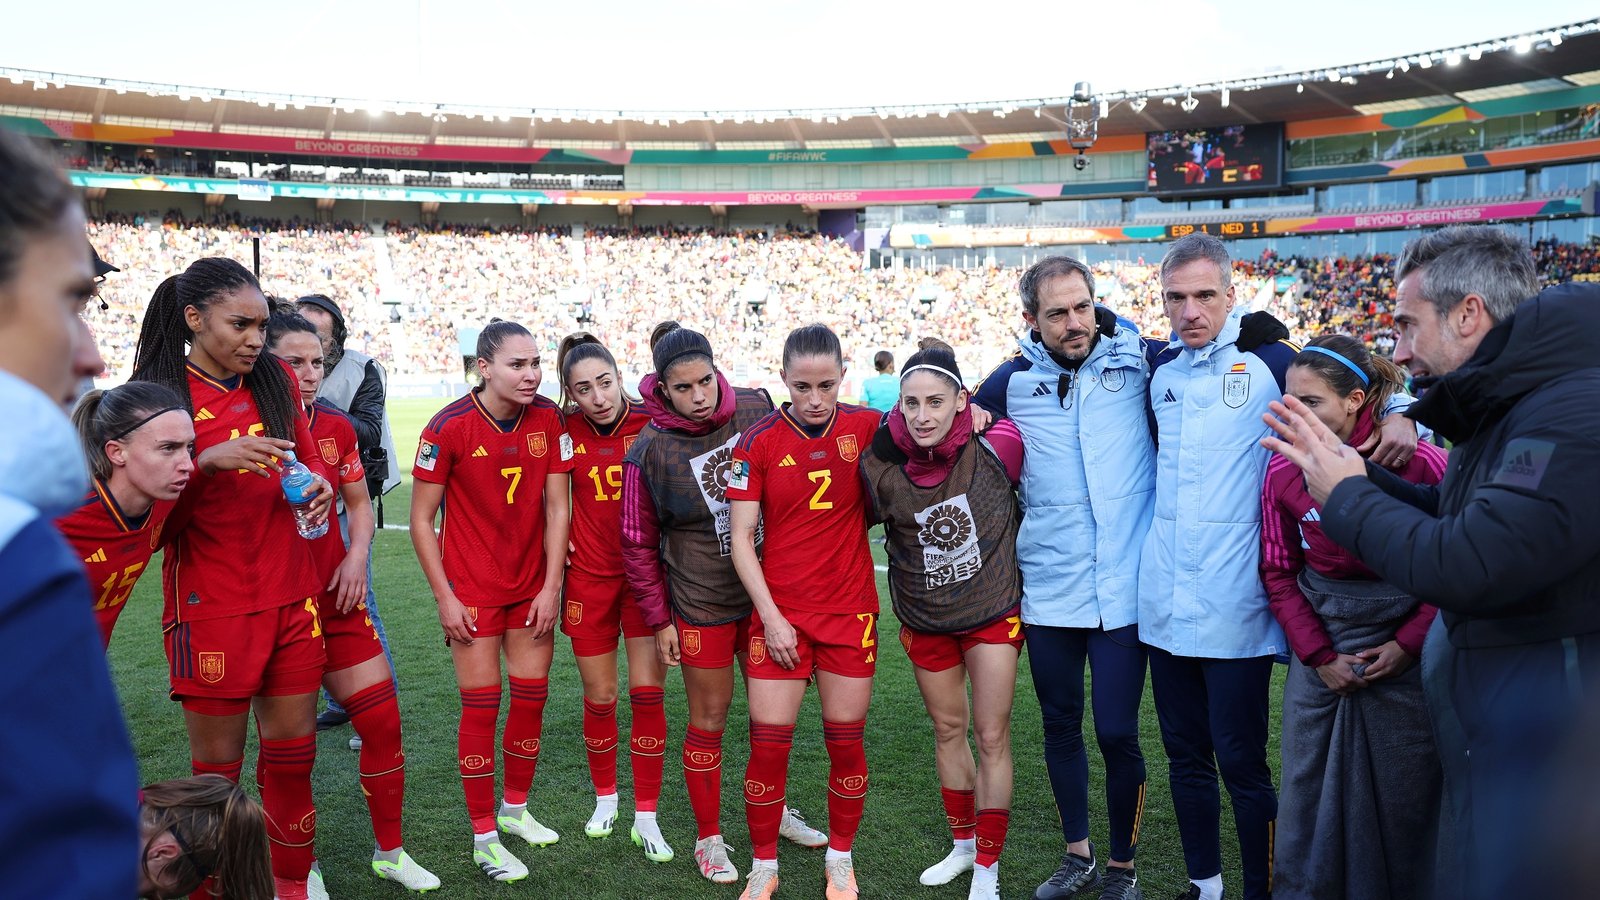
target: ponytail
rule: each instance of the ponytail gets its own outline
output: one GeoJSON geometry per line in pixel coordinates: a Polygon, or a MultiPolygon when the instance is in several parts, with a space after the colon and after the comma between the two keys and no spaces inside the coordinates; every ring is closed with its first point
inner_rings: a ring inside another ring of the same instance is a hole
{"type": "Polygon", "coordinates": [[[184,852],[166,867],[161,888],[163,894],[182,896],[198,890],[208,877],[214,879],[216,896],[237,900],[269,900],[274,896],[266,822],[262,808],[236,784],[218,775],[200,775],[158,783],[144,788],[140,816],[145,843],[140,865],[148,878],[148,850],[158,835],[170,831],[184,852]]]}
{"type": "Polygon", "coordinates": [[[72,417],[91,473],[101,481],[110,477],[113,467],[105,452],[106,442],[125,439],[157,416],[170,411],[187,411],[180,398],[166,386],[148,382],[131,382],[109,390],[92,390],[84,395],[73,410],[72,417]]]}
{"type": "Polygon", "coordinates": [[[1358,414],[1368,416],[1375,425],[1381,420],[1391,398],[1405,389],[1406,374],[1391,360],[1372,354],[1360,340],[1345,334],[1331,334],[1313,339],[1293,361],[1292,366],[1309,369],[1315,373],[1341,398],[1347,397],[1357,389],[1364,390],[1364,399],[1358,414]]]}
{"type": "Polygon", "coordinates": [[[843,357],[841,344],[836,334],[824,324],[812,323],[795,329],[786,337],[782,354],[782,364],[786,369],[798,358],[808,356],[832,357],[843,368],[843,357]]]}
{"type": "MultiPolygon", "coordinates": [[[[146,309],[136,349],[132,380],[158,383],[176,392],[186,410],[193,410],[186,368],[188,350],[195,338],[185,319],[185,310],[191,306],[202,313],[222,295],[239,290],[261,291],[258,280],[242,264],[230,259],[216,257],[198,259],[183,272],[165,279],[156,289],[146,309]]],[[[250,390],[268,437],[293,441],[295,420],[299,412],[298,390],[276,357],[265,352],[243,380],[250,390]]]]}
{"type": "Polygon", "coordinates": [[[620,378],[620,371],[612,354],[597,337],[588,332],[576,332],[563,338],[558,346],[556,368],[561,384],[561,406],[570,407],[575,402],[569,391],[570,371],[577,363],[589,360],[599,360],[609,367],[620,378]]]}

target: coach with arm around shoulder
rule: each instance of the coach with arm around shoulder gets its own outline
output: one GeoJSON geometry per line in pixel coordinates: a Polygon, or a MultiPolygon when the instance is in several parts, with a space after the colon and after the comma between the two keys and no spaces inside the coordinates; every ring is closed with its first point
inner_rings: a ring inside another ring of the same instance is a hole
{"type": "Polygon", "coordinates": [[[1406,484],[1338,447],[1297,402],[1278,405],[1269,421],[1279,436],[1262,442],[1302,467],[1310,493],[1321,502],[1323,531],[1388,581],[1441,610],[1423,652],[1423,677],[1445,774],[1446,803],[1440,849],[1453,846],[1462,883],[1451,897],[1572,896],[1558,880],[1577,865],[1548,851],[1567,824],[1543,814],[1558,793],[1582,792],[1592,799],[1596,783],[1556,784],[1557,760],[1587,708],[1581,694],[1600,671],[1600,513],[1594,488],[1600,465],[1600,374],[1592,338],[1600,329],[1600,284],[1565,284],[1538,292],[1538,276],[1527,244],[1493,227],[1455,227],[1408,243],[1397,265],[1396,362],[1408,367],[1425,394],[1407,413],[1454,443],[1443,482],[1435,487],[1406,484]]]}
{"type": "Polygon", "coordinates": [[[1146,778],[1138,728],[1146,665],[1136,623],[1139,548],[1150,521],[1155,485],[1154,451],[1144,412],[1148,368],[1138,329],[1095,304],[1093,274],[1080,260],[1056,255],[1035,263],[1019,281],[1023,317],[1030,330],[1016,355],[999,366],[980,385],[973,400],[998,417],[1009,417],[1020,431],[1026,448],[1018,491],[1025,511],[1017,538],[1018,561],[1023,574],[1022,611],[1031,672],[1043,715],[1046,764],[1066,846],[1059,868],[1033,893],[1036,900],[1061,900],[1100,887],[1106,900],[1131,900],[1140,896],[1133,865],[1146,778]],[[1096,736],[1106,771],[1106,812],[1111,845],[1102,875],[1089,839],[1088,762],[1083,743],[1084,663],[1092,672],[1092,705],[1096,736]]]}
{"type": "MultiPolygon", "coordinates": [[[[1287,369],[1297,352],[1280,323],[1276,340],[1240,342],[1245,317],[1235,315],[1230,257],[1222,240],[1196,233],[1172,243],[1161,263],[1162,294],[1176,339],[1152,357],[1148,403],[1157,446],[1155,509],[1140,559],[1138,617],[1140,638],[1148,647],[1151,682],[1169,768],[1171,790],[1190,884],[1180,898],[1218,900],[1222,897],[1219,772],[1232,800],[1246,900],[1271,897],[1271,847],[1277,800],[1267,756],[1270,681],[1274,657],[1288,648],[1259,576],[1261,488],[1270,455],[1258,443],[1265,433],[1260,416],[1282,396],[1287,369]]],[[[1418,437],[1411,421],[1391,415],[1382,422],[1383,441],[1373,453],[1380,459],[1409,458],[1418,437]]],[[[1252,331],[1261,329],[1262,314],[1251,315],[1252,331]]]]}

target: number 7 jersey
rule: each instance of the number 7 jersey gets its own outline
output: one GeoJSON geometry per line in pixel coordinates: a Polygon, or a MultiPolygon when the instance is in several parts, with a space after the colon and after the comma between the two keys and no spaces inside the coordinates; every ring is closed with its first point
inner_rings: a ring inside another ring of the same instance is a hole
{"type": "Polygon", "coordinates": [[[443,523],[440,530],[443,565],[453,591],[464,606],[511,606],[534,597],[545,580],[545,483],[547,475],[572,472],[572,445],[557,405],[539,395],[513,419],[501,422],[491,416],[475,391],[443,408],[423,429],[413,470],[414,479],[444,486],[443,523]]]}
{"type": "Polygon", "coordinates": [[[872,441],[883,415],[877,410],[840,403],[829,421],[812,436],[791,413],[789,403],[746,430],[734,450],[727,499],[760,501],[765,540],[761,568],[774,601],[780,609],[825,613],[877,613],[879,609],[874,570],[866,535],[867,513],[859,460],[872,441]]]}

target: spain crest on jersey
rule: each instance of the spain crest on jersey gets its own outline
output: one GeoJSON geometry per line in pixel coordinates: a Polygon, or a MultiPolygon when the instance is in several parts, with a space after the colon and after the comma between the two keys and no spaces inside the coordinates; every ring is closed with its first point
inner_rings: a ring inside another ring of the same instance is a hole
{"type": "Polygon", "coordinates": [[[581,623],[583,614],[583,609],[581,601],[569,600],[565,603],[566,609],[566,620],[568,624],[574,626],[581,623]]]}
{"type": "Polygon", "coordinates": [[[846,462],[853,462],[859,457],[859,447],[855,435],[843,435],[837,438],[838,449],[842,459],[846,462]]]}
{"type": "Polygon", "coordinates": [[[683,653],[690,656],[698,656],[701,648],[701,635],[698,629],[682,629],[681,636],[680,634],[683,653]]]}
{"type": "Polygon", "coordinates": [[[1248,373],[1232,372],[1224,376],[1224,389],[1223,398],[1225,403],[1228,407],[1237,409],[1243,406],[1248,398],[1250,377],[1248,373]]]}
{"type": "Polygon", "coordinates": [[[331,466],[337,465],[339,461],[339,454],[337,444],[334,438],[323,438],[318,440],[318,446],[320,455],[323,461],[331,466]]]}
{"type": "Polygon", "coordinates": [[[221,652],[199,652],[198,657],[198,670],[201,679],[207,683],[216,684],[223,680],[225,672],[225,654],[221,652]]]}
{"type": "Polygon", "coordinates": [[[750,664],[761,664],[767,659],[767,650],[764,637],[758,636],[752,636],[749,641],[749,647],[748,651],[750,664]]]}
{"type": "Polygon", "coordinates": [[[527,444],[530,454],[537,458],[541,458],[545,456],[548,450],[548,446],[546,435],[542,432],[527,434],[527,444]]]}

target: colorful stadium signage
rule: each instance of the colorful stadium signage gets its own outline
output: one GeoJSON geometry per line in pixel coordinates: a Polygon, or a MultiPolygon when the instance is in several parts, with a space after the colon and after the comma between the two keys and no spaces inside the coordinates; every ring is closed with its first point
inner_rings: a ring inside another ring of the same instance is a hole
{"type": "Polygon", "coordinates": [[[1168,225],[1135,225],[1088,228],[954,227],[935,225],[895,225],[889,230],[888,245],[894,249],[924,249],[1077,244],[1169,240],[1199,231],[1227,238],[1263,238],[1281,235],[1397,229],[1573,215],[1581,213],[1581,197],[1427,208],[1346,215],[1187,223],[1168,225]]]}

